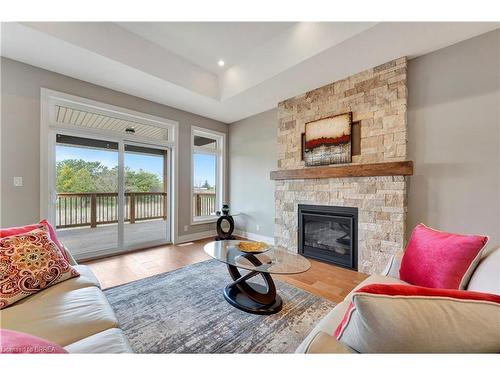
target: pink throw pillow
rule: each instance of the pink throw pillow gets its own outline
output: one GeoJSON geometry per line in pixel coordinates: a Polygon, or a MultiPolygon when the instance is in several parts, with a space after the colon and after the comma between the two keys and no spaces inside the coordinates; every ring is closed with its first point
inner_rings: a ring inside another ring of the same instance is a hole
{"type": "Polygon", "coordinates": [[[46,226],[49,232],[50,238],[61,252],[62,256],[68,261],[69,261],[66,253],[62,244],[58,240],[55,231],[53,227],[46,219],[42,219],[39,223],[19,227],[15,227],[0,229],[0,238],[2,238],[14,235],[26,233],[38,228],[42,225],[46,226]]]}
{"type": "Polygon", "coordinates": [[[14,331],[6,329],[0,329],[0,353],[5,354],[42,354],[69,353],[60,346],[38,337],[21,332],[14,331]]]}
{"type": "Polygon", "coordinates": [[[419,224],[414,229],[405,250],[400,269],[400,279],[411,284],[425,287],[451,289],[465,289],[474,269],[480,260],[481,254],[488,241],[488,237],[479,235],[465,235],[443,232],[428,227],[423,224],[419,224]]]}
{"type": "Polygon", "coordinates": [[[41,224],[42,223],[38,223],[34,224],[30,224],[25,226],[15,227],[6,228],[0,229],[0,238],[8,237],[14,235],[26,233],[35,229],[40,228],[41,224]]]}

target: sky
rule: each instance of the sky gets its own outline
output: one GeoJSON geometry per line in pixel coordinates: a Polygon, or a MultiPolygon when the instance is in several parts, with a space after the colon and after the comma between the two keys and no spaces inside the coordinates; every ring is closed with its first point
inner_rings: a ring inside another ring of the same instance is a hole
{"type": "MultiPolygon", "coordinates": [[[[113,151],[103,150],[57,145],[56,150],[56,161],[58,162],[67,159],[82,159],[86,161],[98,161],[109,168],[112,168],[118,165],[118,151],[113,151]]],[[[163,172],[163,161],[161,156],[149,155],[142,155],[129,153],[125,153],[125,166],[135,171],[139,171],[141,168],[146,171],[158,175],[162,180],[163,172]]],[[[194,154],[194,182],[203,184],[207,180],[209,184],[213,186],[215,182],[215,157],[211,155],[199,154],[194,154]]]]}
{"type": "Polygon", "coordinates": [[[200,154],[194,154],[193,160],[194,162],[194,181],[195,185],[198,183],[203,184],[206,179],[211,186],[215,186],[215,179],[216,171],[215,173],[216,165],[216,158],[214,155],[200,154]]]}

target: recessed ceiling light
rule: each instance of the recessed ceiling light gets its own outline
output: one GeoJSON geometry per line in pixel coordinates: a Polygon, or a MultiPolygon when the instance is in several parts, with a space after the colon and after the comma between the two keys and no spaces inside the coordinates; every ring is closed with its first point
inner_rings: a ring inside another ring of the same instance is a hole
{"type": "Polygon", "coordinates": [[[225,63],[222,59],[218,61],[218,65],[221,67],[222,67],[226,64],[225,63]]]}

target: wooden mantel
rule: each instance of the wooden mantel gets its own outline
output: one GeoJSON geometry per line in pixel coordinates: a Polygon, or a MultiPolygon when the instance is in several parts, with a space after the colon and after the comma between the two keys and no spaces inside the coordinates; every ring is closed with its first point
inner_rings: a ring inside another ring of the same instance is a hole
{"type": "Polygon", "coordinates": [[[400,161],[398,162],[388,162],[368,164],[354,164],[334,166],[330,166],[308,167],[300,169],[270,171],[270,176],[271,180],[313,179],[328,178],[353,177],[386,176],[409,176],[413,174],[413,161],[400,161]]]}

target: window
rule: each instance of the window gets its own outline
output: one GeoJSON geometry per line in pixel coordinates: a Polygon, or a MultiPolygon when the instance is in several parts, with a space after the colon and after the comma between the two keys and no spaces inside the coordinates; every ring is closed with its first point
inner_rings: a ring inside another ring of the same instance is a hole
{"type": "Polygon", "coordinates": [[[224,199],[224,154],[225,134],[209,130],[193,127],[191,140],[192,148],[192,181],[191,185],[192,189],[192,224],[214,221],[216,217],[216,211],[220,210],[224,199]]]}

